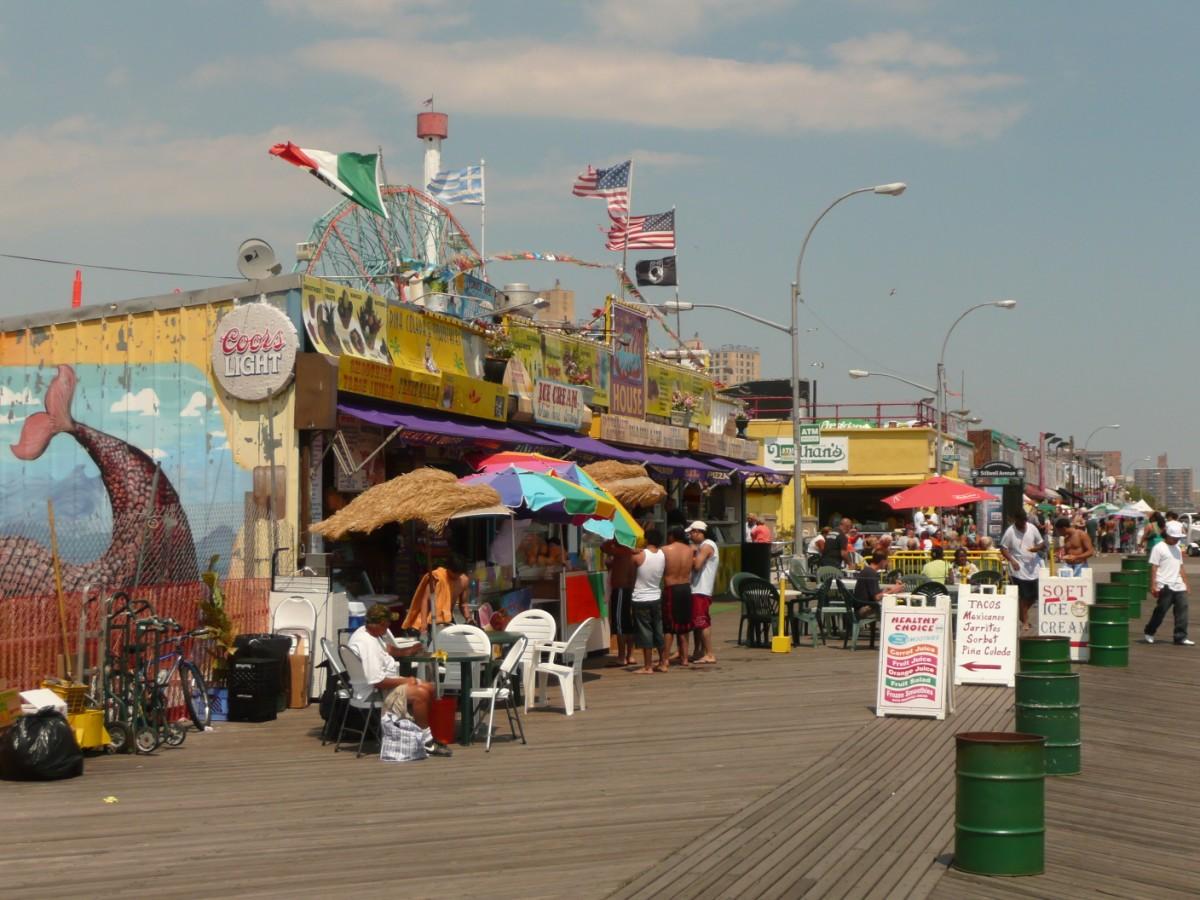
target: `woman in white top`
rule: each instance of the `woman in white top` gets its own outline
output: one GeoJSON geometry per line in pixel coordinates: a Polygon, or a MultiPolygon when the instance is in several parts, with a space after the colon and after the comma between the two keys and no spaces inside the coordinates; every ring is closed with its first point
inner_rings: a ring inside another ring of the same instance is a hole
{"type": "Polygon", "coordinates": [[[637,567],[637,574],[632,593],[632,612],[635,631],[635,644],[643,653],[643,667],[635,670],[635,674],[650,674],[656,670],[662,672],[668,671],[664,651],[664,636],[662,610],[662,580],[665,568],[665,557],[660,547],[662,540],[661,532],[655,527],[645,530],[644,547],[634,555],[634,562],[637,567]],[[656,648],[658,652],[658,666],[652,666],[652,652],[656,648]]]}

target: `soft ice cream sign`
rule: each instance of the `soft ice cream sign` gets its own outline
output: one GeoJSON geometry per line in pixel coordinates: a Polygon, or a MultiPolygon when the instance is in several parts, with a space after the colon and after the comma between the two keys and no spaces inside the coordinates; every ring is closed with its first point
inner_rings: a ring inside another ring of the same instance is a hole
{"type": "Polygon", "coordinates": [[[283,312],[265,303],[249,303],[233,309],[218,322],[213,338],[211,358],[214,375],[224,390],[235,398],[250,401],[264,400],[282,391],[292,378],[298,347],[298,337],[294,326],[283,312]]]}
{"type": "MultiPolygon", "coordinates": [[[[848,472],[849,446],[849,438],[844,436],[821,436],[817,443],[802,443],[801,467],[805,472],[848,472]]],[[[766,465],[779,471],[792,472],[795,463],[794,442],[789,438],[767,438],[763,440],[766,465]]]]}

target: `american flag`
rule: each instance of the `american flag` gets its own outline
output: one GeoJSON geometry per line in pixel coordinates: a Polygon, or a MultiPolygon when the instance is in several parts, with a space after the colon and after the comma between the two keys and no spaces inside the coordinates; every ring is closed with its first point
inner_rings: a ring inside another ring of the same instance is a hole
{"type": "Polygon", "coordinates": [[[606,249],[610,250],[675,249],[675,210],[667,212],[644,216],[631,216],[628,220],[628,231],[626,235],[626,219],[614,219],[614,223],[608,234],[606,249]]]}
{"type": "Polygon", "coordinates": [[[571,192],[578,197],[606,198],[610,214],[619,213],[623,215],[628,210],[629,198],[629,183],[631,167],[631,159],[605,169],[596,169],[590,165],[578,176],[571,192]]]}

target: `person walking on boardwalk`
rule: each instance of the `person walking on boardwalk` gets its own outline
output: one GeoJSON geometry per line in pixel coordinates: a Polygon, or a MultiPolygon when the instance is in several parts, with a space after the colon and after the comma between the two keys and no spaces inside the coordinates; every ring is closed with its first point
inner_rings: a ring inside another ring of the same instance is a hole
{"type": "Polygon", "coordinates": [[[1018,589],[1019,615],[1023,631],[1030,627],[1028,619],[1029,610],[1037,599],[1039,555],[1046,546],[1038,529],[1028,522],[1028,516],[1024,509],[1018,509],[1013,517],[1013,522],[1002,536],[999,550],[1010,566],[1012,579],[1018,589]]]}
{"type": "Polygon", "coordinates": [[[1195,642],[1188,638],[1188,609],[1187,586],[1184,575],[1181,549],[1179,543],[1185,536],[1184,527],[1180,522],[1173,521],[1166,524],[1162,542],[1155,545],[1149,556],[1151,586],[1157,598],[1157,604],[1144,629],[1143,642],[1149,644],[1155,643],[1154,635],[1164,619],[1168,608],[1173,608],[1174,622],[1174,644],[1191,647],[1195,642]]]}
{"type": "Polygon", "coordinates": [[[662,542],[661,530],[651,527],[644,532],[644,547],[633,556],[637,571],[632,596],[633,619],[635,631],[635,642],[643,655],[643,667],[635,670],[634,674],[650,674],[656,669],[652,665],[652,651],[657,649],[659,661],[657,671],[667,672],[667,663],[664,651],[664,639],[662,609],[662,580],[665,567],[665,556],[660,546],[662,542]]]}

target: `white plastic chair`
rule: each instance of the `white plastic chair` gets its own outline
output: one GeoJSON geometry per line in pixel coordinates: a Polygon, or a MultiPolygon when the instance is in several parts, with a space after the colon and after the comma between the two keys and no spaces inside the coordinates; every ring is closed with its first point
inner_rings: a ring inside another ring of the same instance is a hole
{"type": "Polygon", "coordinates": [[[335,752],[340,752],[343,732],[347,729],[346,722],[351,707],[364,712],[366,719],[360,730],[351,727],[351,731],[359,730],[360,740],[356,758],[361,758],[367,732],[374,727],[379,738],[379,720],[383,705],[383,696],[379,690],[367,682],[362,662],[357,652],[346,644],[338,647],[339,657],[349,676],[352,688],[349,699],[344,710],[341,724],[335,744],[335,752]],[[360,699],[359,694],[365,695],[360,699]]]}
{"type": "MultiPolygon", "coordinates": [[[[280,602],[271,616],[271,629],[273,633],[284,634],[303,639],[305,651],[310,656],[305,697],[310,699],[313,695],[313,682],[316,663],[315,638],[317,631],[317,612],[313,603],[309,598],[298,595],[292,595],[280,602]]],[[[297,652],[295,643],[292,652],[297,652]]]]}
{"type": "Polygon", "coordinates": [[[522,635],[528,639],[520,661],[522,672],[523,693],[525,704],[525,712],[529,711],[534,684],[534,670],[536,662],[536,652],[539,644],[553,642],[557,632],[557,624],[553,616],[547,611],[531,609],[523,611],[511,619],[504,631],[522,635]]]}
{"type": "MultiPolygon", "coordinates": [[[[433,644],[434,651],[444,651],[450,655],[471,655],[491,657],[492,646],[486,632],[476,626],[463,624],[458,624],[445,627],[436,633],[433,644]]],[[[441,682],[443,690],[461,691],[461,668],[459,663],[447,662],[444,666],[441,682]]],[[[479,685],[479,671],[481,664],[476,662],[472,667],[473,684],[479,685]]]]}
{"type": "MultiPolygon", "coordinates": [[[[497,699],[504,703],[514,740],[519,734],[522,744],[527,744],[517,707],[515,691],[513,687],[514,672],[522,659],[528,639],[522,636],[509,650],[494,677],[491,687],[473,689],[471,693],[471,700],[485,700],[490,703],[487,718],[487,732],[485,752],[490,752],[493,730],[494,711],[497,699]]],[[[480,707],[480,717],[482,717],[482,707],[480,707]]],[[[479,723],[474,728],[478,729],[479,723]]]]}
{"type": "Polygon", "coordinates": [[[539,705],[545,704],[546,683],[551,675],[558,680],[567,717],[573,715],[576,695],[582,712],[586,709],[582,672],[583,662],[587,655],[587,644],[592,628],[598,620],[593,617],[582,622],[565,643],[549,643],[539,647],[540,658],[535,667],[535,676],[547,676],[544,682],[539,679],[539,705]],[[555,656],[562,657],[563,663],[557,663],[553,661],[555,656]]]}

